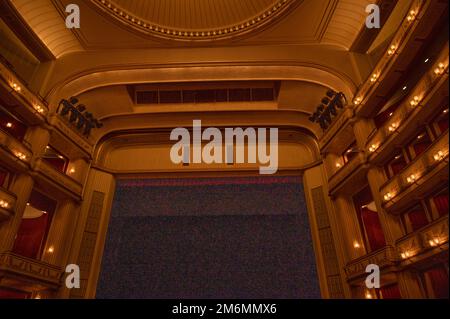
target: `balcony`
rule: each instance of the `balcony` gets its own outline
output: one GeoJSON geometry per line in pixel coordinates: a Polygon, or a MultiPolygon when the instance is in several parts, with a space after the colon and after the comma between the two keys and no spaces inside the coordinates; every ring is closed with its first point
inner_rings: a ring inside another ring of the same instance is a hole
{"type": "Polygon", "coordinates": [[[23,143],[13,137],[7,133],[0,129],[0,150],[1,158],[5,161],[12,167],[19,170],[26,170],[29,163],[32,158],[32,153],[30,149],[23,143]]]}
{"type": "Polygon", "coordinates": [[[16,201],[17,199],[15,195],[6,190],[1,187],[0,188],[0,222],[8,218],[14,214],[14,210],[16,201]]]}
{"type": "Polygon", "coordinates": [[[32,292],[51,289],[56,289],[60,286],[63,273],[61,268],[56,266],[45,263],[41,261],[28,258],[8,252],[0,254],[0,285],[11,287],[23,291],[32,292]]]}
{"type": "Polygon", "coordinates": [[[48,111],[47,106],[43,103],[42,99],[29,90],[13,72],[4,64],[0,61],[0,93],[6,106],[14,106],[21,105],[16,110],[26,122],[32,125],[36,125],[44,122],[44,118],[48,111]]]}
{"type": "Polygon", "coordinates": [[[338,114],[331,124],[320,139],[319,144],[321,152],[327,152],[342,153],[344,150],[350,143],[354,138],[352,126],[350,124],[354,114],[352,108],[346,107],[342,112],[338,114]]]}
{"type": "Polygon", "coordinates": [[[353,185],[359,186],[363,185],[366,174],[368,168],[366,156],[363,152],[360,152],[346,164],[335,172],[329,179],[329,189],[330,195],[334,195],[339,192],[345,192],[351,195],[355,192],[353,185]]]}
{"type": "Polygon", "coordinates": [[[366,267],[370,264],[376,264],[382,269],[389,271],[390,270],[395,270],[396,266],[398,262],[398,255],[395,249],[391,246],[387,246],[383,248],[358,258],[348,263],[345,268],[345,272],[347,276],[347,281],[354,281],[363,278],[367,278],[366,267]]]}
{"type": "Polygon", "coordinates": [[[408,265],[425,259],[442,251],[448,251],[448,231],[449,225],[448,220],[448,216],[443,216],[423,228],[396,241],[396,247],[399,255],[402,259],[402,265],[408,265]]]}
{"type": "Polygon", "coordinates": [[[408,15],[403,21],[388,47],[385,55],[383,55],[374,68],[373,72],[361,86],[355,96],[354,102],[356,115],[362,117],[372,117],[381,108],[393,86],[397,85],[404,71],[411,67],[412,59],[422,48],[423,39],[428,37],[433,28],[439,20],[439,18],[446,9],[446,4],[435,1],[426,1],[416,0],[412,2],[408,12],[414,11],[414,16],[408,15]]]}
{"type": "Polygon", "coordinates": [[[431,191],[442,184],[448,183],[448,163],[449,147],[448,143],[449,135],[448,131],[431,145],[424,153],[419,156],[397,175],[381,186],[380,193],[385,201],[383,205],[386,211],[392,213],[399,213],[409,205],[414,198],[419,198],[424,196],[431,191]]]}
{"type": "Polygon", "coordinates": [[[435,74],[436,68],[431,68],[429,72],[425,74],[421,80],[409,96],[392,115],[389,121],[374,134],[368,141],[366,145],[366,149],[370,155],[369,159],[372,163],[380,165],[384,163],[399,145],[407,143],[411,137],[416,133],[417,127],[417,123],[425,123],[430,120],[437,108],[441,107],[443,102],[447,101],[448,97],[448,73],[439,74],[435,74]]]}
{"type": "Polygon", "coordinates": [[[36,176],[36,180],[56,195],[61,194],[64,196],[68,196],[76,200],[81,200],[82,186],[81,184],[72,178],[65,174],[57,170],[52,166],[40,158],[36,160],[33,170],[34,170],[33,174],[36,176]]]}

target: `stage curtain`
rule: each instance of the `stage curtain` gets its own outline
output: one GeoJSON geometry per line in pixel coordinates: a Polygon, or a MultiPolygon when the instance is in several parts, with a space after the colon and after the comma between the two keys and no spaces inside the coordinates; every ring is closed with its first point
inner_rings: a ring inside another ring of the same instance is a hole
{"type": "Polygon", "coordinates": [[[393,285],[386,286],[381,288],[381,291],[383,299],[400,299],[402,298],[397,284],[393,284],[393,285]]]}
{"type": "Polygon", "coordinates": [[[414,231],[419,229],[428,224],[428,221],[425,213],[422,209],[418,208],[417,208],[407,214],[411,223],[412,229],[414,231]]]}
{"type": "Polygon", "coordinates": [[[44,237],[45,238],[48,221],[48,214],[41,213],[43,214],[36,218],[23,218],[14,245],[13,252],[26,257],[33,258],[37,258],[39,254],[41,245],[44,237]]]}
{"type": "Polygon", "coordinates": [[[448,203],[448,194],[442,194],[434,197],[433,200],[436,206],[439,216],[443,216],[448,214],[448,208],[449,210],[448,203]]]}
{"type": "Polygon", "coordinates": [[[4,289],[0,288],[0,299],[27,299],[29,296],[29,294],[25,292],[21,292],[7,289],[4,289]]]}
{"type": "Polygon", "coordinates": [[[445,267],[436,267],[427,271],[427,275],[428,275],[431,282],[435,297],[439,299],[448,299],[449,297],[449,280],[447,272],[444,268],[445,267]]]}
{"type": "Polygon", "coordinates": [[[379,220],[378,213],[369,209],[365,207],[361,209],[361,217],[364,224],[370,246],[372,250],[376,250],[385,246],[385,240],[382,228],[379,220]]]}

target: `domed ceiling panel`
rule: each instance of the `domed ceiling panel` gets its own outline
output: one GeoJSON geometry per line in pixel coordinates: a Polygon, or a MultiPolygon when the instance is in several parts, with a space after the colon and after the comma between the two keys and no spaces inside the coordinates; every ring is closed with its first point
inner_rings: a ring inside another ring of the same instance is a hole
{"type": "Polygon", "coordinates": [[[179,40],[197,41],[214,40],[233,37],[249,32],[273,22],[299,4],[304,0],[188,0],[90,0],[115,19],[138,31],[164,38],[179,40]]]}

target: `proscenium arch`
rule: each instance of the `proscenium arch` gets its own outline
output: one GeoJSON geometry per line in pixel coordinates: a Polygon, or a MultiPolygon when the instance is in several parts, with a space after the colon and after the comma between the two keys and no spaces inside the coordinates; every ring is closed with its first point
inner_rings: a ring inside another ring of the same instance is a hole
{"type": "Polygon", "coordinates": [[[254,65],[242,64],[226,65],[222,64],[197,66],[187,65],[165,66],[144,66],[137,68],[129,68],[109,67],[105,69],[100,68],[87,70],[72,76],[64,81],[57,84],[48,92],[45,98],[49,103],[50,111],[55,112],[59,101],[70,96],[76,96],[84,92],[97,88],[116,85],[156,83],[185,82],[214,81],[224,81],[231,80],[235,81],[276,80],[282,80],[303,81],[318,84],[344,93],[348,98],[353,96],[356,89],[356,85],[349,76],[329,68],[313,64],[296,64],[263,65],[254,65]]]}

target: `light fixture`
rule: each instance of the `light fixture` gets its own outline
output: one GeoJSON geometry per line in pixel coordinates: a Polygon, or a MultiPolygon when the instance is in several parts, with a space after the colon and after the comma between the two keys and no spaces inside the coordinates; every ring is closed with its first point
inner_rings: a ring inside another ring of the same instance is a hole
{"type": "Polygon", "coordinates": [[[34,108],[37,112],[42,114],[43,112],[44,114],[44,109],[41,105],[37,104],[34,104],[34,108]]]}
{"type": "Polygon", "coordinates": [[[396,52],[397,48],[397,46],[395,45],[391,45],[387,52],[388,55],[391,56],[396,52]]]}
{"type": "Polygon", "coordinates": [[[17,151],[16,153],[15,151],[15,156],[22,160],[26,160],[27,156],[26,158],[26,155],[21,152],[17,151]]]}
{"type": "Polygon", "coordinates": [[[413,174],[408,177],[407,178],[407,182],[411,184],[412,183],[413,183],[417,180],[417,176],[414,174],[413,174]]]}
{"type": "Polygon", "coordinates": [[[0,200],[0,207],[4,208],[8,208],[9,207],[9,203],[8,202],[4,200],[0,200]]]}
{"type": "Polygon", "coordinates": [[[371,83],[375,83],[377,80],[379,76],[380,75],[375,73],[371,75],[370,81],[371,83]]]}
{"type": "Polygon", "coordinates": [[[372,295],[368,290],[365,294],[365,298],[368,299],[373,299],[373,296],[372,295]]]}
{"type": "Polygon", "coordinates": [[[359,243],[356,241],[354,241],[353,246],[356,250],[357,249],[361,247],[359,243]]]}
{"type": "Polygon", "coordinates": [[[406,19],[407,19],[408,22],[410,22],[414,20],[416,18],[417,12],[413,10],[411,10],[408,15],[406,19]]]}
{"type": "Polygon", "coordinates": [[[434,238],[429,240],[428,242],[431,247],[434,247],[439,245],[441,241],[440,240],[440,239],[436,237],[434,238]]]}
{"type": "Polygon", "coordinates": [[[373,144],[369,147],[369,151],[373,153],[374,152],[375,152],[378,147],[378,145],[374,144],[373,144]]]}
{"type": "Polygon", "coordinates": [[[414,96],[412,100],[410,101],[410,105],[412,106],[416,106],[418,105],[420,101],[420,97],[418,96],[414,96]]]}
{"type": "Polygon", "coordinates": [[[49,252],[47,253],[53,253],[54,251],[54,247],[52,246],[50,246],[47,251],[49,252]]]}
{"type": "Polygon", "coordinates": [[[446,114],[447,114],[449,110],[450,109],[446,109],[441,113],[446,114]]]}
{"type": "Polygon", "coordinates": [[[69,171],[69,174],[74,174],[75,172],[75,168],[71,168],[69,171]]]}
{"type": "Polygon", "coordinates": [[[362,102],[362,98],[360,97],[358,97],[353,100],[354,105],[358,105],[362,102]]]}
{"type": "Polygon", "coordinates": [[[11,128],[12,128],[13,124],[10,122],[9,121],[6,125],[6,127],[11,128]]]}
{"type": "Polygon", "coordinates": [[[389,129],[388,127],[389,132],[393,132],[398,128],[399,124],[397,123],[392,123],[389,127],[389,129]]]}
{"type": "Polygon", "coordinates": [[[397,157],[396,155],[394,159],[397,160],[401,158],[401,155],[397,155],[397,157]]]}
{"type": "Polygon", "coordinates": [[[392,193],[389,192],[384,195],[384,199],[385,201],[389,201],[390,200],[394,197],[392,193]]]}
{"type": "Polygon", "coordinates": [[[21,87],[16,83],[12,83],[11,87],[12,85],[12,87],[16,92],[20,92],[21,91],[21,87]]]}
{"type": "Polygon", "coordinates": [[[434,155],[433,157],[435,161],[440,161],[445,157],[445,153],[441,150],[439,151],[435,154],[434,155]]]}
{"type": "Polygon", "coordinates": [[[64,159],[64,157],[60,155],[56,156],[60,159],[64,159]]]}
{"type": "Polygon", "coordinates": [[[401,255],[402,259],[406,259],[410,257],[411,257],[411,253],[408,251],[404,251],[406,252],[402,252],[401,255]]]}
{"type": "Polygon", "coordinates": [[[392,117],[393,113],[392,111],[390,114],[389,112],[389,117],[392,117]]]}
{"type": "Polygon", "coordinates": [[[444,73],[445,69],[445,64],[441,62],[442,63],[439,63],[437,68],[435,68],[434,72],[436,75],[440,75],[444,73]]]}
{"type": "Polygon", "coordinates": [[[426,58],[424,62],[424,63],[428,63],[429,59],[430,58],[426,58]]]}
{"type": "Polygon", "coordinates": [[[407,86],[404,86],[402,89],[404,92],[407,88],[407,86]]]}
{"type": "Polygon", "coordinates": [[[337,167],[335,168],[341,168],[342,166],[339,162],[338,163],[337,162],[335,166],[337,167]]]}

